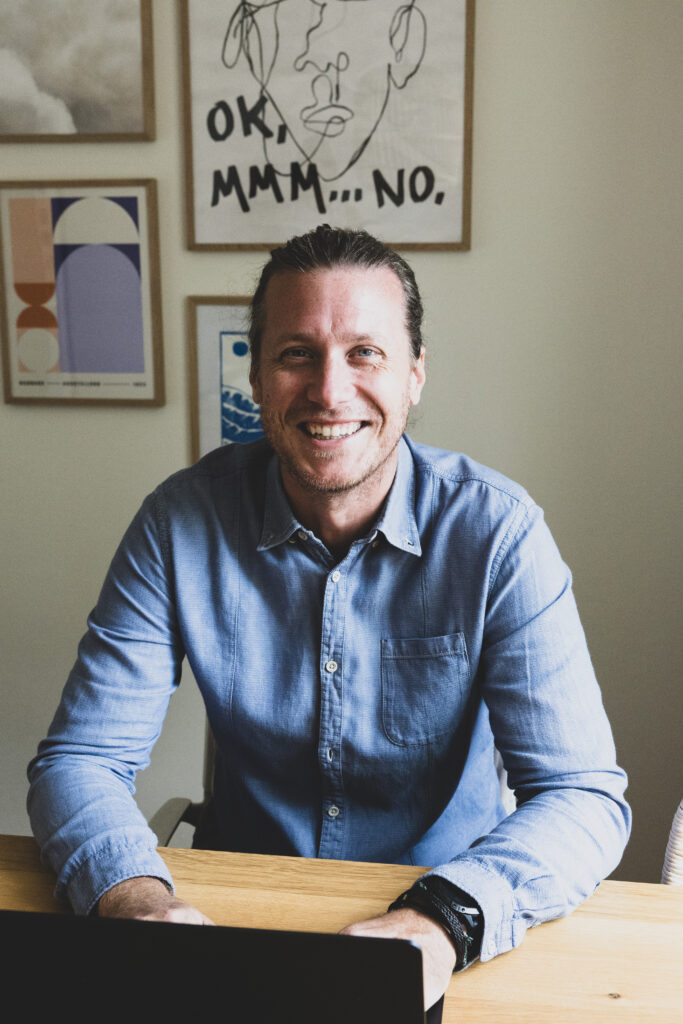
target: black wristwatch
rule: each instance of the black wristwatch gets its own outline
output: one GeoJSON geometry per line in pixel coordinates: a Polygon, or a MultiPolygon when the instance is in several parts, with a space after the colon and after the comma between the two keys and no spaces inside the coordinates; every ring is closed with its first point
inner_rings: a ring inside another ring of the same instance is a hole
{"type": "Polygon", "coordinates": [[[456,961],[455,972],[461,971],[479,957],[480,953],[484,922],[481,910],[474,900],[452,883],[436,875],[431,875],[418,880],[411,888],[403,893],[390,905],[389,910],[395,910],[405,906],[421,911],[441,925],[449,936],[456,950],[456,961]]]}

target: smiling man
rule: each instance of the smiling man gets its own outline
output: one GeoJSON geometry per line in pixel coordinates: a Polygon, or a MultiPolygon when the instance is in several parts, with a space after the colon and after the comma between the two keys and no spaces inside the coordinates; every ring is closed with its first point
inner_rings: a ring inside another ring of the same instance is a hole
{"type": "Polygon", "coordinates": [[[265,296],[264,327],[252,359],[251,379],[255,401],[260,404],[264,431],[280,460],[283,483],[294,512],[310,526],[331,551],[341,550],[370,526],[389,490],[396,471],[399,444],[411,406],[418,402],[424,381],[424,349],[413,355],[406,330],[402,284],[389,267],[348,266],[322,269],[303,275],[294,271],[273,276],[265,296]]]}
{"type": "Polygon", "coordinates": [[[194,835],[198,847],[434,866],[377,919],[348,923],[347,934],[408,937],[422,946],[426,1006],[443,994],[452,972],[516,947],[528,927],[572,911],[618,863],[631,825],[625,787],[571,590],[571,579],[537,507],[521,486],[459,454],[415,444],[404,434],[409,411],[419,400],[425,379],[421,300],[412,270],[402,258],[366,233],[321,227],[273,251],[252,300],[251,386],[262,413],[265,440],[217,450],[160,485],[144,502],[112,563],[51,728],[30,767],[29,807],[34,833],[58,876],[58,888],[80,913],[210,923],[202,913],[174,898],[170,877],[131,795],[136,771],[146,766],[186,655],[201,691],[218,750],[212,803],[194,835]],[[506,813],[496,766],[500,755],[515,793],[517,809],[506,813]]]}

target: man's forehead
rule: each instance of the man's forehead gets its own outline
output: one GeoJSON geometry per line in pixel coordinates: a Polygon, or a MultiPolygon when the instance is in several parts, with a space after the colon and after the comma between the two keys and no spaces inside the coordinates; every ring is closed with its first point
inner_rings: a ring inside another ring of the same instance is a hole
{"type": "Polygon", "coordinates": [[[264,329],[268,332],[278,329],[286,321],[289,326],[285,332],[295,329],[292,325],[331,316],[336,323],[345,322],[349,331],[366,334],[373,331],[399,308],[405,313],[406,302],[402,282],[392,268],[384,266],[370,267],[344,264],[301,271],[284,269],[274,272],[267,285],[263,299],[264,329]]]}

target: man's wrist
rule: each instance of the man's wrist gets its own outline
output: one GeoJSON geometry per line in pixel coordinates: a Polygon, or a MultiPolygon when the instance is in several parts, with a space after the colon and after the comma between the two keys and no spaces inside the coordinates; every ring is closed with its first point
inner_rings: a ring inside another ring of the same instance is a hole
{"type": "Polygon", "coordinates": [[[400,895],[389,907],[389,911],[409,907],[425,914],[440,925],[447,933],[456,951],[456,972],[461,971],[479,957],[483,930],[483,916],[478,905],[472,898],[447,880],[435,875],[418,880],[411,888],[400,895]]]}
{"type": "Polygon", "coordinates": [[[129,916],[131,907],[139,905],[141,901],[145,902],[165,897],[172,898],[173,894],[171,888],[165,880],[155,876],[141,876],[131,877],[113,885],[110,889],[104,892],[93,908],[92,912],[93,916],[129,916]]]}

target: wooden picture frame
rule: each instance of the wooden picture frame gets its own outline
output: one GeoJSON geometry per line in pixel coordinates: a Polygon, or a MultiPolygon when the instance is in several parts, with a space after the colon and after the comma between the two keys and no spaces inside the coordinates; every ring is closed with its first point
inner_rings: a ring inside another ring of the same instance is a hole
{"type": "Polygon", "coordinates": [[[189,390],[191,433],[191,454],[193,462],[215,448],[228,443],[247,443],[263,436],[258,407],[253,403],[248,378],[250,364],[247,335],[247,325],[250,296],[188,296],[187,301],[189,352],[189,390]]]}
{"type": "Polygon", "coordinates": [[[348,228],[362,227],[396,248],[460,250],[470,249],[474,0],[373,0],[372,4],[291,5],[284,2],[223,4],[222,0],[181,0],[186,180],[187,244],[191,250],[267,249],[322,222],[348,228]]]}
{"type": "Polygon", "coordinates": [[[92,404],[161,406],[164,402],[163,355],[156,182],[152,179],[0,182],[0,283],[4,296],[1,330],[4,395],[6,403],[92,404]]]}
{"type": "Polygon", "coordinates": [[[114,6],[107,0],[87,0],[87,19],[77,20],[74,0],[13,0],[0,8],[0,77],[4,82],[0,98],[0,143],[23,143],[152,141],[155,137],[155,123],[152,0],[121,0],[114,6]]]}

